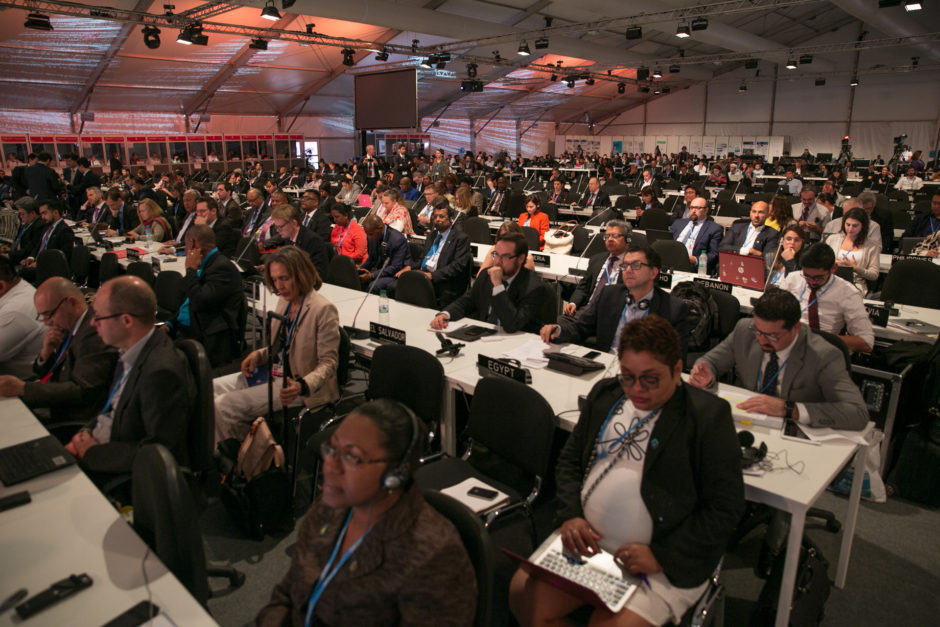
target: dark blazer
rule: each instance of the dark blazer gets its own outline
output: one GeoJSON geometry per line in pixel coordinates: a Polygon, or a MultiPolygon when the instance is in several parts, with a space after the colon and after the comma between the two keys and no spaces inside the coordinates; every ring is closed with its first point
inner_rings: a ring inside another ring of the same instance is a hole
{"type": "Polygon", "coordinates": [[[373,280],[384,277],[391,277],[407,266],[411,266],[411,254],[407,239],[398,230],[386,226],[383,241],[377,242],[367,238],[368,255],[362,267],[371,271],[373,280]],[[380,270],[386,259],[390,258],[389,263],[380,274],[380,270]]]}
{"type": "MultiPolygon", "coordinates": [[[[438,307],[445,307],[466,291],[469,282],[471,257],[469,237],[461,230],[452,225],[449,233],[440,251],[436,268],[431,274],[431,278],[438,300],[438,307]]],[[[432,230],[427,234],[421,260],[427,258],[438,234],[436,230],[432,230]]]]}
{"type": "Polygon", "coordinates": [[[105,215],[108,228],[117,231],[121,236],[139,225],[139,217],[137,211],[127,203],[124,204],[118,215],[113,215],[109,210],[105,215]],[[123,213],[123,221],[120,214],[123,213]]]}
{"type": "MultiPolygon", "coordinates": [[[[118,473],[129,472],[138,448],[144,444],[159,443],[167,447],[182,466],[188,463],[188,435],[195,392],[190,369],[184,357],[176,351],[170,336],[156,329],[144,346],[127,378],[114,414],[110,442],[93,446],[88,449],[82,461],[82,466],[92,472],[118,473]]],[[[96,416],[86,427],[93,430],[97,421],[96,416]]],[[[116,375],[112,380],[112,386],[117,380],[116,375]]]]}
{"type": "Polygon", "coordinates": [[[940,225],[940,219],[935,218],[931,213],[920,213],[915,216],[910,224],[903,233],[902,237],[926,237],[932,234],[940,225]]]}
{"type": "Polygon", "coordinates": [[[79,172],[74,183],[70,187],[71,205],[74,213],[87,199],[86,194],[86,190],[91,187],[100,187],[101,183],[100,178],[93,170],[89,169],[83,175],[79,172]]]}
{"type": "Polygon", "coordinates": [[[507,289],[494,297],[492,293],[493,289],[488,273],[484,272],[477,277],[470,289],[443,310],[450,314],[450,319],[457,320],[468,316],[478,320],[494,323],[498,320],[503,329],[510,333],[521,331],[537,333],[539,329],[539,314],[545,295],[540,279],[534,272],[522,267],[507,289]]]}
{"type": "MultiPolygon", "coordinates": [[[[681,383],[655,420],[643,464],[640,493],[653,522],[650,548],[671,584],[688,589],[702,584],[714,571],[744,510],[744,488],[740,459],[740,449],[729,404],[723,399],[681,383]]],[[[598,435],[609,412],[624,392],[615,379],[603,379],[590,392],[578,422],[562,450],[556,468],[558,509],[555,523],[583,516],[581,497],[582,481],[590,470],[588,466],[598,435]]]]}
{"type": "MultiPolygon", "coordinates": [[[[593,294],[598,278],[603,271],[607,262],[610,257],[610,253],[604,252],[591,256],[585,273],[572,293],[569,301],[579,307],[581,307],[587,303],[593,294]]],[[[617,274],[619,278],[619,269],[617,274]]]]}
{"type": "Polygon", "coordinates": [[[44,163],[38,161],[34,164],[26,167],[24,174],[28,188],[29,194],[35,198],[41,203],[46,200],[55,198],[59,196],[63,189],[62,184],[54,170],[44,163]]]}
{"type": "Polygon", "coordinates": [[[40,380],[52,370],[52,377],[45,383],[26,381],[22,400],[29,408],[49,408],[51,421],[58,422],[73,420],[85,421],[96,415],[106,401],[118,355],[117,349],[104,345],[91,322],[93,315],[89,309],[69,344],[64,355],[56,366],[57,352],[52,353],[45,362],[34,363],[34,372],[40,380]]]}
{"type": "Polygon", "coordinates": [[[18,243],[14,239],[14,244],[9,254],[10,261],[15,265],[19,264],[22,260],[28,257],[35,257],[38,251],[42,236],[47,226],[45,222],[42,218],[37,216],[34,220],[27,225],[20,236],[18,232],[19,239],[18,243]]]}
{"type": "Polygon", "coordinates": [[[240,230],[243,224],[244,218],[243,212],[239,203],[234,198],[230,198],[220,209],[220,217],[224,218],[230,222],[233,228],[240,230]]]}
{"type": "MultiPolygon", "coordinates": [[[[610,207],[612,204],[609,195],[604,190],[598,190],[593,207],[610,207]]],[[[587,189],[580,199],[577,204],[582,207],[586,207],[589,201],[591,194],[587,189]]]]}
{"type": "MultiPolygon", "coordinates": [[[[582,342],[592,336],[596,337],[596,347],[605,352],[609,351],[616,335],[628,292],[627,287],[620,283],[603,287],[597,298],[586,307],[577,312],[573,318],[561,316],[557,322],[561,330],[554,342],[582,342]]],[[[649,306],[649,313],[657,315],[670,322],[679,335],[682,357],[686,356],[689,330],[688,315],[688,308],[685,302],[655,286],[649,306]]]]}
{"type": "Polygon", "coordinates": [[[550,203],[561,204],[568,204],[571,202],[567,199],[569,198],[568,190],[563,187],[559,194],[558,199],[553,199],[554,193],[553,189],[546,192],[546,202],[550,203]]]}
{"type": "Polygon", "coordinates": [[[247,306],[240,271],[220,250],[210,256],[201,275],[194,269],[187,269],[180,285],[184,297],[189,299],[190,323],[188,330],[181,326],[176,317],[169,324],[178,335],[194,338],[205,346],[212,367],[222,366],[240,358],[247,306]]]}
{"type": "Polygon", "coordinates": [[[227,219],[218,218],[211,227],[215,235],[216,242],[216,246],[223,255],[230,258],[234,256],[237,244],[239,240],[240,234],[227,219]]]}
{"type": "Polygon", "coordinates": [[[305,213],[302,217],[302,225],[314,232],[325,242],[329,242],[333,225],[331,216],[329,210],[324,209],[322,206],[317,208],[309,218],[305,213]]]}
{"type": "MultiPolygon", "coordinates": [[[[74,234],[71,228],[63,221],[46,227],[52,230],[46,245],[46,249],[54,249],[61,250],[64,254],[67,261],[71,261],[71,256],[74,243],[74,234]]],[[[40,240],[40,248],[41,246],[41,238],[40,240]]]]}
{"type": "MultiPolygon", "coordinates": [[[[693,255],[697,258],[703,249],[707,252],[708,264],[708,273],[713,272],[717,266],[719,249],[723,236],[723,228],[715,222],[706,219],[698,230],[693,246],[693,255]]],[[[690,219],[678,219],[669,227],[673,237],[676,241],[680,235],[689,223],[690,219]]]]}
{"type": "MultiPolygon", "coordinates": [[[[750,223],[743,223],[732,224],[727,231],[719,246],[719,251],[738,253],[746,238],[747,234],[747,229],[750,223]]],[[[774,250],[778,243],[779,233],[777,230],[765,225],[755,240],[753,248],[762,252],[770,251],[774,250]]]]}
{"type": "Polygon", "coordinates": [[[501,192],[495,190],[488,200],[484,215],[499,215],[509,217],[512,192],[508,187],[501,192]],[[501,197],[496,197],[501,193],[501,197]]]}
{"type": "Polygon", "coordinates": [[[326,243],[317,233],[312,230],[301,225],[298,232],[294,245],[301,249],[309,255],[321,278],[326,276],[327,269],[329,262],[329,256],[326,243]]]}

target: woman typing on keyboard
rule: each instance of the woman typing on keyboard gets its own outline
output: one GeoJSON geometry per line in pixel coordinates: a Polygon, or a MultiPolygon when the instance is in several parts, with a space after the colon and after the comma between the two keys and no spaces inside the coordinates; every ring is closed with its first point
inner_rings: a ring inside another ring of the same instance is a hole
{"type": "MultiPolygon", "coordinates": [[[[744,495],[739,446],[729,406],[725,401],[680,382],[682,363],[678,335],[667,321],[653,314],[626,324],[619,343],[620,376],[598,382],[589,395],[583,412],[560,456],[556,472],[561,540],[569,553],[589,555],[606,550],[625,571],[643,582],[616,615],[605,608],[595,608],[590,625],[643,626],[679,622],[683,615],[701,596],[743,511],[744,495]]],[[[519,569],[510,586],[510,607],[521,625],[542,625],[567,616],[584,602],[519,569]]]]}

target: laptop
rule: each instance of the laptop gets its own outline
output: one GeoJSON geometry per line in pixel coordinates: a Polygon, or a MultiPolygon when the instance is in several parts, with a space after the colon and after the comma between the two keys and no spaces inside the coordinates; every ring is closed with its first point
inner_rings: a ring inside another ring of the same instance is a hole
{"type": "Polygon", "coordinates": [[[358,194],[357,200],[358,206],[363,207],[372,207],[373,202],[370,194],[358,194]]]}
{"type": "Polygon", "coordinates": [[[604,606],[614,613],[619,612],[635,592],[641,581],[628,573],[615,562],[613,554],[604,551],[592,556],[574,556],[563,549],[560,532],[556,530],[527,560],[503,548],[499,549],[519,564],[520,568],[530,575],[548,583],[595,607],[604,606]]]}
{"type": "Polygon", "coordinates": [[[67,452],[60,442],[52,434],[37,439],[0,449],[0,480],[7,487],[76,463],[75,458],[67,452]]]}
{"type": "Polygon", "coordinates": [[[719,251],[719,279],[724,282],[756,290],[763,290],[765,281],[765,263],[762,257],[719,251]]]}

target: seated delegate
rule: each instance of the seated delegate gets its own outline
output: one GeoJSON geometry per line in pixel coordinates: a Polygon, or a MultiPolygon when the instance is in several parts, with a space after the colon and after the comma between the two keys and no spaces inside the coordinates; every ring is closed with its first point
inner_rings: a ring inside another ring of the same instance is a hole
{"type": "MultiPolygon", "coordinates": [[[[603,548],[630,574],[644,577],[637,590],[616,616],[604,608],[595,609],[592,623],[642,626],[677,622],[701,595],[721,557],[745,507],[739,446],[728,402],[681,383],[682,362],[678,335],[665,319],[652,315],[627,323],[618,348],[620,375],[598,382],[587,397],[583,411],[558,460],[556,475],[559,506],[556,516],[565,549],[577,554],[592,554],[603,548]]],[[[561,620],[584,603],[520,569],[513,577],[510,589],[510,608],[521,625],[540,625],[561,620]]]]}
{"type": "Polygon", "coordinates": [[[518,220],[519,227],[530,227],[535,229],[538,233],[540,250],[544,247],[545,239],[545,235],[549,228],[549,219],[547,214],[541,210],[541,198],[535,194],[526,197],[525,212],[519,215],[518,220]]]}
{"type": "Polygon", "coordinates": [[[410,478],[421,454],[420,422],[402,405],[384,398],[360,405],[347,416],[320,449],[323,462],[323,493],[302,521],[292,553],[290,568],[254,621],[259,627],[318,625],[421,625],[468,626],[473,623],[476,594],[474,570],[454,526],[426,503],[410,478]]]}

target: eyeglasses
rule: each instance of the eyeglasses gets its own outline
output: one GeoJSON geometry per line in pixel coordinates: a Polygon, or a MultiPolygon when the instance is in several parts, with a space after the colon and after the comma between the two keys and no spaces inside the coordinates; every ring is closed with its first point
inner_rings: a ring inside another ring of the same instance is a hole
{"type": "Polygon", "coordinates": [[[36,318],[37,321],[41,321],[45,322],[54,316],[57,311],[61,306],[68,298],[62,298],[59,302],[52,310],[45,312],[38,312],[36,318]]]}
{"type": "Polygon", "coordinates": [[[776,343],[782,338],[782,334],[768,333],[763,332],[759,330],[751,323],[750,328],[755,337],[763,337],[772,342],[776,343]]]}
{"type": "Polygon", "coordinates": [[[499,254],[495,252],[491,252],[490,256],[494,261],[498,260],[507,261],[515,258],[519,256],[514,254],[499,254]]]}
{"type": "Polygon", "coordinates": [[[320,444],[320,451],[321,457],[325,459],[334,455],[337,455],[344,468],[357,468],[365,464],[372,464],[385,462],[389,461],[386,458],[366,460],[361,458],[349,452],[341,451],[327,441],[320,444]]]}
{"type": "Polygon", "coordinates": [[[116,318],[123,315],[128,315],[135,318],[135,315],[127,312],[119,312],[121,313],[110,314],[112,315],[100,316],[94,313],[92,320],[93,323],[98,323],[105,320],[116,318]]]}
{"type": "Polygon", "coordinates": [[[690,205],[690,209],[705,209],[706,207],[706,205],[690,205]]]}
{"type": "Polygon", "coordinates": [[[820,283],[825,283],[829,278],[831,273],[827,272],[821,275],[807,275],[804,270],[801,274],[807,282],[820,283]]]}
{"type": "Polygon", "coordinates": [[[606,233],[602,236],[605,241],[609,239],[623,239],[625,235],[618,233],[606,233]]]}
{"type": "Polygon", "coordinates": [[[618,374],[617,379],[622,388],[626,389],[631,388],[637,383],[639,383],[640,387],[648,391],[657,388],[660,382],[660,377],[652,375],[642,375],[638,377],[627,374],[618,374]]]}
{"type": "Polygon", "coordinates": [[[634,271],[640,271],[644,267],[651,267],[650,264],[638,261],[635,261],[631,263],[626,262],[622,263],[622,268],[625,269],[629,268],[634,271]]]}

